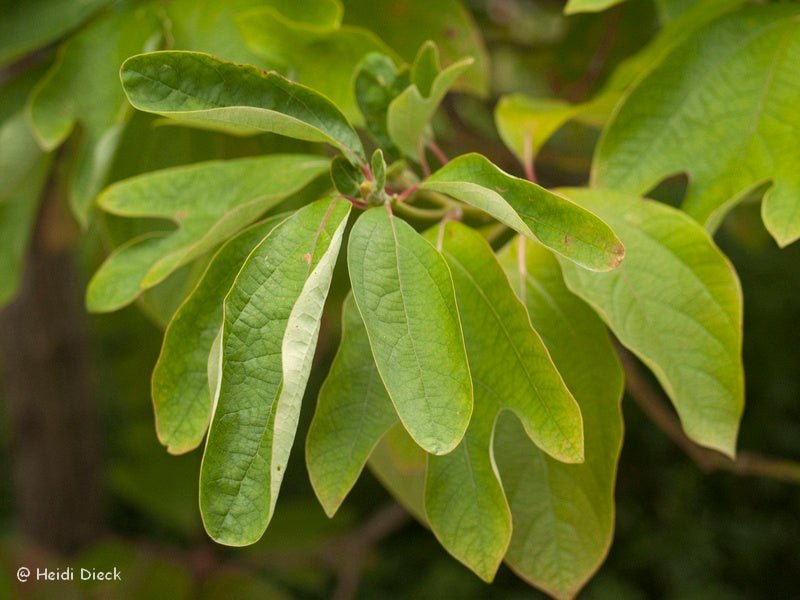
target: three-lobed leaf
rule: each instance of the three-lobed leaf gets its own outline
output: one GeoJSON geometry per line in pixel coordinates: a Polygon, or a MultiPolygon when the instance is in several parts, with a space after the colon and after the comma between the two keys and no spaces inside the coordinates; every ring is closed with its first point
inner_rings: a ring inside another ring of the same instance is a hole
{"type": "Polygon", "coordinates": [[[200,52],[164,51],[134,56],[125,61],[120,72],[124,89],[132,105],[137,109],[158,114],[193,125],[242,134],[258,132],[271,132],[303,140],[327,143],[339,149],[354,162],[364,162],[365,156],[360,139],[344,115],[331,101],[308,87],[293,82],[274,72],[266,72],[254,66],[234,64],[200,52]]]}
{"type": "Polygon", "coordinates": [[[782,247],[800,238],[800,171],[795,160],[800,123],[796,108],[800,102],[800,89],[795,83],[800,77],[800,11],[794,3],[744,8],[711,23],[686,40],[630,92],[602,137],[596,152],[592,180],[596,186],[644,194],[667,176],[684,172],[690,177],[683,208],[706,227],[715,228],[731,205],[759,185],[771,180],[772,185],[763,198],[762,215],[767,228],[782,247]]]}
{"type": "Polygon", "coordinates": [[[481,209],[499,221],[528,237],[536,239],[549,248],[582,266],[592,270],[603,271],[617,267],[624,257],[624,247],[610,227],[594,214],[563,196],[549,191],[531,182],[506,174],[480,154],[468,154],[456,158],[434,173],[421,184],[421,188],[441,192],[481,209]]]}
{"type": "Polygon", "coordinates": [[[178,268],[208,251],[325,172],[330,162],[326,158],[310,155],[267,155],[260,157],[208,162],[147,173],[112,185],[98,199],[99,206],[108,213],[131,218],[150,217],[168,219],[177,225],[177,230],[143,235],[116,249],[94,275],[88,286],[86,302],[90,311],[101,312],[113,311],[133,301],[142,291],[158,284],[178,268]]]}
{"type": "Polygon", "coordinates": [[[461,441],[470,419],[473,390],[450,272],[445,261],[435,248],[404,221],[396,218],[384,207],[376,207],[361,214],[351,233],[348,248],[348,264],[354,299],[364,322],[378,371],[404,425],[417,443],[427,451],[436,454],[449,452],[461,441]]]}
{"type": "Polygon", "coordinates": [[[200,482],[200,506],[206,530],[217,542],[237,546],[253,543],[261,537],[272,516],[298,423],[300,406],[319,331],[321,315],[349,212],[349,204],[341,200],[322,199],[299,210],[274,229],[252,252],[245,262],[224,302],[224,314],[216,376],[215,406],[202,464],[200,482]]]}
{"type": "Polygon", "coordinates": [[[675,406],[686,434],[699,444],[733,456],[744,399],[743,369],[741,359],[742,329],[742,299],[738,279],[732,266],[702,228],[684,213],[665,205],[626,194],[599,190],[572,189],[564,191],[582,205],[600,215],[614,227],[627,249],[626,261],[617,269],[607,273],[590,273],[562,260],[564,277],[570,289],[595,308],[622,343],[633,351],[654,372],[675,406]]]}

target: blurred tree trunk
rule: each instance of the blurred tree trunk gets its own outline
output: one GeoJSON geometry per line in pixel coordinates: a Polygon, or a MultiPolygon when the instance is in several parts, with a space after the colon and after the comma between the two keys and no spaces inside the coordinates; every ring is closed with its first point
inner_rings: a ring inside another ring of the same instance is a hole
{"type": "Polygon", "coordinates": [[[82,291],[73,261],[73,225],[57,195],[56,187],[51,176],[30,247],[20,295],[0,313],[0,358],[10,444],[9,450],[19,531],[34,541],[61,552],[75,550],[98,535],[102,527],[103,498],[100,465],[100,453],[96,405],[92,382],[86,323],[82,305],[82,291]]]}

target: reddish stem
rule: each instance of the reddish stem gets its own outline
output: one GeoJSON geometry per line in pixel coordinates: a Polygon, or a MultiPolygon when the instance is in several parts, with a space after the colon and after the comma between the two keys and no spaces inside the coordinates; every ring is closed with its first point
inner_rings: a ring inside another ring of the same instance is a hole
{"type": "Polygon", "coordinates": [[[428,144],[428,146],[434,154],[439,161],[442,166],[447,164],[449,162],[449,158],[447,156],[441,148],[435,141],[436,140],[431,140],[428,144]]]}

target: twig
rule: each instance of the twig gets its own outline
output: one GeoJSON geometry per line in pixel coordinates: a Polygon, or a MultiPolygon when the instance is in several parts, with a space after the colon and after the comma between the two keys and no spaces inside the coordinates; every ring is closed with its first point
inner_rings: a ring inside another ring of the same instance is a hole
{"type": "Polygon", "coordinates": [[[442,166],[447,164],[449,162],[449,158],[447,156],[438,144],[433,140],[428,141],[428,146],[434,154],[442,166]]]}
{"type": "Polygon", "coordinates": [[[526,179],[533,183],[537,182],[534,165],[533,146],[532,136],[530,132],[525,132],[523,140],[523,159],[522,163],[526,179]]]}
{"type": "Polygon", "coordinates": [[[715,451],[701,447],[687,437],[676,415],[667,408],[660,393],[650,382],[636,361],[627,350],[618,345],[617,349],[625,372],[626,388],[630,396],[657,427],[661,430],[694,461],[701,471],[708,473],[719,470],[731,472],[740,475],[766,477],[800,485],[800,464],[789,460],[771,458],[744,451],[738,452],[735,461],[715,451]]]}

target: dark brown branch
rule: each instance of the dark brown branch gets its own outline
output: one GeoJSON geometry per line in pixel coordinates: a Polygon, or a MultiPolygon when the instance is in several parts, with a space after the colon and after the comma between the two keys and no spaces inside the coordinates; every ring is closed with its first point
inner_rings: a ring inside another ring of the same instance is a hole
{"type": "Polygon", "coordinates": [[[627,392],[654,424],[690,457],[703,472],[727,471],[740,475],[766,477],[800,485],[800,464],[788,460],[771,458],[744,451],[738,452],[735,461],[715,451],[701,447],[687,437],[677,417],[666,405],[661,394],[649,380],[637,362],[627,350],[618,346],[618,351],[625,373],[627,392]]]}

